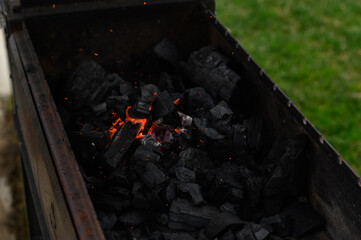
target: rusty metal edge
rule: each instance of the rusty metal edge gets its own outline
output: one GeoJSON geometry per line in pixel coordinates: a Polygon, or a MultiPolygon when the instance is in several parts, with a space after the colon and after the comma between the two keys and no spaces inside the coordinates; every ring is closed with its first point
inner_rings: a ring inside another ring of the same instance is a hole
{"type": "Polygon", "coordinates": [[[209,20],[214,26],[225,38],[233,49],[234,54],[241,58],[246,59],[249,65],[253,68],[255,72],[258,72],[263,82],[270,91],[279,99],[280,103],[284,105],[289,111],[292,116],[312,137],[318,144],[322,149],[326,151],[331,158],[338,162],[340,166],[343,166],[343,170],[348,172],[349,176],[353,178],[355,184],[361,187],[361,177],[350,166],[336,150],[326,139],[315,127],[302,113],[292,102],[289,98],[277,85],[263,70],[246,51],[241,45],[231,34],[223,24],[216,18],[215,14],[211,11],[202,3],[204,13],[209,20]]]}
{"type": "Polygon", "coordinates": [[[79,168],[67,137],[61,120],[49,89],[45,77],[25,26],[23,26],[23,31],[17,31],[13,33],[25,72],[41,123],[54,162],[67,203],[79,239],[92,239],[100,240],[105,238],[98,221],[95,211],[88,194],[81,174],[79,168]]]}

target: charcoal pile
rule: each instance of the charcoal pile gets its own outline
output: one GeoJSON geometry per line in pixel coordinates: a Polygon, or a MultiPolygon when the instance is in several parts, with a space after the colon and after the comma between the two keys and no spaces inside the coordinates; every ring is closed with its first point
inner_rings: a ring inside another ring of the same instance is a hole
{"type": "Polygon", "coordinates": [[[256,113],[246,113],[241,111],[234,100],[242,77],[228,66],[228,58],[209,45],[194,52],[185,60],[172,42],[163,39],[139,58],[124,76],[108,72],[92,60],[82,62],[63,86],[64,108],[61,113],[72,147],[77,159],[101,226],[107,239],[198,240],[216,239],[223,240],[273,240],[305,237],[322,227],[324,220],[311,206],[305,197],[304,177],[308,142],[307,136],[301,135],[289,140],[283,136],[272,136],[265,120],[256,113]]]}

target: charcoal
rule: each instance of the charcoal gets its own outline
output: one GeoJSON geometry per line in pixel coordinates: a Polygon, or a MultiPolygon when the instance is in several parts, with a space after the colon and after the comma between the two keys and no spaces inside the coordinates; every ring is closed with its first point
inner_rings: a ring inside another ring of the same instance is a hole
{"type": "Polygon", "coordinates": [[[268,165],[274,165],[279,164],[279,160],[280,160],[282,156],[285,151],[285,147],[287,146],[287,137],[282,135],[283,134],[279,134],[274,141],[272,147],[270,151],[267,155],[263,162],[268,165]]]}
{"type": "Polygon", "coordinates": [[[207,126],[207,121],[204,119],[194,118],[193,121],[195,128],[208,138],[212,140],[221,140],[225,138],[225,136],[219,133],[214,129],[207,126]]]}
{"type": "Polygon", "coordinates": [[[91,107],[96,116],[100,115],[101,114],[106,112],[107,110],[107,104],[108,103],[104,102],[99,104],[93,105],[91,107]]]}
{"type": "Polygon", "coordinates": [[[268,229],[263,226],[257,224],[253,224],[252,226],[252,230],[254,234],[255,239],[258,240],[263,240],[267,239],[267,238],[270,233],[270,231],[268,229]]]}
{"type": "Polygon", "coordinates": [[[187,193],[191,196],[193,204],[196,206],[204,206],[206,203],[204,199],[203,198],[199,185],[194,183],[189,183],[179,182],[178,184],[177,182],[178,189],[182,192],[187,193]]]}
{"type": "Polygon", "coordinates": [[[236,239],[239,240],[257,240],[254,235],[253,231],[252,226],[251,224],[246,224],[248,225],[245,225],[243,229],[236,234],[236,239]]]}
{"type": "Polygon", "coordinates": [[[174,67],[177,67],[178,63],[180,59],[180,56],[175,45],[169,40],[167,38],[163,38],[158,44],[156,44],[153,50],[157,57],[169,63],[174,67]]]}
{"type": "Polygon", "coordinates": [[[168,202],[172,202],[177,196],[176,190],[177,192],[177,186],[176,181],[173,180],[171,181],[170,182],[166,188],[166,198],[168,202]]]}
{"type": "Polygon", "coordinates": [[[290,216],[284,215],[286,216],[280,215],[282,214],[278,214],[271,217],[265,218],[264,217],[261,221],[262,224],[265,224],[271,226],[273,230],[272,232],[280,236],[280,237],[284,237],[288,236],[291,230],[291,220],[290,216]]]}
{"type": "Polygon", "coordinates": [[[325,221],[323,217],[315,211],[309,203],[305,202],[295,202],[284,209],[284,210],[281,214],[291,219],[291,236],[298,238],[306,235],[316,229],[321,227],[325,221]]]}
{"type": "Polygon", "coordinates": [[[205,229],[205,233],[208,238],[212,239],[223,234],[223,233],[231,228],[239,228],[241,227],[246,223],[240,219],[237,215],[232,214],[228,212],[220,212],[220,213],[213,217],[210,222],[206,225],[205,229]]]}
{"type": "Polygon", "coordinates": [[[107,111],[113,113],[117,113],[120,118],[124,120],[125,120],[125,113],[127,106],[131,105],[130,104],[130,101],[128,97],[129,96],[110,96],[106,99],[107,107],[107,111]]]}
{"type": "Polygon", "coordinates": [[[232,134],[231,139],[232,137],[233,143],[232,141],[234,147],[239,151],[240,149],[244,149],[247,143],[247,137],[245,133],[245,128],[240,124],[236,124],[232,126],[232,134]]]}
{"type": "Polygon", "coordinates": [[[107,149],[104,154],[104,160],[108,167],[113,170],[117,168],[122,157],[136,137],[137,134],[139,130],[139,125],[137,124],[134,125],[130,122],[126,122],[121,128],[115,135],[111,143],[107,149]]]}
{"type": "Polygon", "coordinates": [[[131,238],[129,239],[141,239],[148,240],[149,238],[145,236],[145,234],[142,228],[138,227],[129,227],[128,230],[128,232],[131,238]]]}
{"type": "Polygon", "coordinates": [[[179,153],[179,155],[180,159],[177,164],[181,167],[185,167],[193,171],[198,172],[203,172],[207,170],[208,169],[213,168],[213,163],[208,158],[206,153],[198,149],[191,147],[189,147],[179,153]]]}
{"type": "Polygon", "coordinates": [[[151,110],[154,122],[155,121],[159,121],[157,120],[162,119],[162,123],[168,125],[176,127],[181,125],[180,119],[175,107],[169,94],[167,91],[162,91],[156,95],[155,99],[152,105],[152,110],[151,110]]]}
{"type": "Polygon", "coordinates": [[[122,97],[126,97],[131,98],[136,94],[136,91],[132,85],[128,82],[119,77],[120,83],[119,88],[120,94],[122,97]]]}
{"type": "Polygon", "coordinates": [[[265,212],[267,216],[272,216],[278,213],[280,213],[282,208],[284,204],[283,203],[284,196],[282,195],[278,196],[272,197],[267,197],[265,196],[263,200],[263,205],[265,212]]]}
{"type": "Polygon", "coordinates": [[[141,144],[148,148],[152,150],[155,150],[159,148],[160,146],[161,148],[161,144],[157,141],[154,138],[151,134],[147,134],[146,136],[141,139],[141,144]]]}
{"type": "Polygon", "coordinates": [[[91,61],[83,61],[68,80],[65,84],[66,93],[65,93],[68,98],[68,107],[72,110],[77,110],[84,106],[93,103],[97,103],[93,100],[97,97],[92,95],[102,89],[105,83],[103,81],[105,76],[105,72],[103,68],[95,62],[91,61]]]}
{"type": "Polygon", "coordinates": [[[175,199],[172,203],[169,212],[169,221],[168,225],[170,229],[175,230],[194,231],[201,228],[206,226],[210,221],[213,218],[220,212],[214,207],[208,205],[201,207],[196,207],[191,204],[188,200],[182,199],[175,199]]]}
{"type": "Polygon", "coordinates": [[[191,142],[192,138],[190,134],[186,131],[181,131],[180,135],[179,133],[177,140],[178,138],[178,143],[181,150],[185,150],[186,148],[191,146],[192,143],[191,142]]]}
{"type": "Polygon", "coordinates": [[[149,148],[143,145],[140,145],[136,150],[134,154],[134,159],[145,165],[147,161],[154,162],[155,162],[159,161],[160,157],[160,156],[149,148]]]}
{"type": "Polygon", "coordinates": [[[222,120],[220,119],[226,118],[233,115],[233,113],[231,109],[229,107],[227,103],[223,100],[220,102],[214,107],[210,110],[212,117],[215,121],[222,120]]]}
{"type": "Polygon", "coordinates": [[[150,239],[153,240],[195,240],[192,236],[186,233],[176,232],[178,233],[170,232],[153,232],[150,239]]]}
{"type": "Polygon", "coordinates": [[[126,231],[121,231],[110,229],[103,229],[103,231],[104,235],[107,240],[129,240],[128,235],[126,231]]]}
{"type": "Polygon", "coordinates": [[[163,168],[164,166],[167,170],[168,169],[174,166],[175,164],[178,160],[178,155],[174,152],[168,152],[170,153],[163,154],[162,157],[162,162],[163,168]]]}
{"type": "Polygon", "coordinates": [[[147,213],[146,215],[145,212],[141,210],[131,210],[133,211],[123,212],[119,218],[119,222],[124,225],[127,226],[137,226],[143,222],[146,221],[147,217],[147,213]]]}
{"type": "Polygon", "coordinates": [[[167,90],[169,92],[174,92],[175,90],[171,76],[169,74],[165,72],[161,72],[159,76],[159,81],[158,85],[160,90],[167,90]]]}
{"type": "Polygon", "coordinates": [[[152,214],[152,219],[155,219],[159,224],[166,225],[168,224],[168,213],[162,212],[155,212],[153,213],[152,214]]]}
{"type": "Polygon", "coordinates": [[[94,142],[101,142],[105,140],[105,134],[104,132],[86,131],[72,131],[71,133],[71,137],[78,139],[79,141],[94,142]]]}
{"type": "Polygon", "coordinates": [[[178,114],[180,118],[181,123],[184,128],[189,129],[191,128],[193,119],[191,117],[180,112],[178,112],[178,114]]]}
{"type": "Polygon", "coordinates": [[[219,238],[219,240],[234,240],[235,238],[235,236],[231,230],[228,231],[219,238]]]}
{"type": "Polygon", "coordinates": [[[194,172],[184,167],[177,167],[175,170],[176,175],[179,180],[183,182],[194,182],[196,178],[196,176],[194,172]]]}
{"type": "Polygon", "coordinates": [[[211,47],[206,47],[194,52],[193,52],[189,58],[184,70],[187,76],[196,84],[202,86],[214,97],[220,97],[227,101],[229,101],[233,94],[237,84],[241,77],[226,65],[226,58],[211,47]]]}
{"type": "Polygon", "coordinates": [[[186,90],[185,101],[185,106],[184,106],[188,113],[192,114],[193,115],[199,116],[203,114],[211,109],[215,106],[213,98],[202,88],[198,87],[194,87],[196,88],[191,88],[186,90]]]}
{"type": "Polygon", "coordinates": [[[229,212],[233,214],[237,214],[238,210],[241,207],[237,204],[233,204],[228,202],[226,202],[220,206],[219,209],[223,212],[229,212]]]}
{"type": "Polygon", "coordinates": [[[166,180],[166,175],[154,164],[150,162],[147,162],[146,165],[146,171],[142,176],[142,180],[145,185],[149,188],[152,189],[156,187],[158,185],[163,184],[166,180]]]}
{"type": "Polygon", "coordinates": [[[118,219],[115,213],[113,212],[108,212],[99,210],[98,212],[97,210],[97,217],[99,222],[102,229],[112,229],[116,223],[118,219]]]}
{"type": "Polygon", "coordinates": [[[141,87],[141,96],[138,100],[135,110],[135,112],[132,112],[133,116],[133,117],[142,118],[143,118],[149,115],[149,112],[152,104],[155,98],[155,97],[159,91],[157,87],[158,86],[156,86],[152,84],[148,84],[141,87]]]}
{"type": "Polygon", "coordinates": [[[130,190],[127,189],[123,187],[117,186],[113,186],[115,185],[111,186],[108,189],[111,194],[114,195],[125,198],[129,198],[130,196],[130,190]]]}
{"type": "Polygon", "coordinates": [[[132,204],[129,200],[111,195],[109,194],[99,193],[95,193],[97,194],[92,194],[91,197],[93,201],[95,207],[101,209],[112,211],[122,212],[122,211],[127,208],[132,204]]]}

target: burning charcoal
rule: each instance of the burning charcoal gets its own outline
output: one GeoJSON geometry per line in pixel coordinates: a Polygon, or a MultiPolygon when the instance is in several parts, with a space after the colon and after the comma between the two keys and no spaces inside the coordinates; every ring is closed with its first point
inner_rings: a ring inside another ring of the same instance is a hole
{"type": "Polygon", "coordinates": [[[136,150],[134,154],[134,159],[138,161],[139,164],[143,164],[145,165],[147,161],[154,162],[154,163],[160,160],[160,156],[149,148],[145,146],[141,145],[136,150]]]}
{"type": "Polygon", "coordinates": [[[180,59],[180,56],[175,45],[170,41],[166,38],[164,38],[156,45],[155,46],[153,50],[156,55],[161,59],[169,63],[174,67],[177,68],[178,63],[180,59]]]}
{"type": "Polygon", "coordinates": [[[156,95],[155,99],[152,105],[152,110],[151,110],[154,121],[159,121],[157,120],[162,119],[162,123],[168,125],[174,126],[174,127],[178,126],[182,126],[181,125],[180,119],[175,107],[169,94],[167,91],[162,91],[156,95]]]}
{"type": "Polygon", "coordinates": [[[188,183],[180,182],[176,185],[178,185],[178,189],[182,192],[189,193],[190,197],[191,196],[193,204],[196,206],[204,206],[206,203],[204,199],[203,198],[199,185],[194,183],[188,183]]]}
{"type": "Polygon", "coordinates": [[[154,164],[150,162],[147,162],[146,165],[146,171],[142,176],[142,180],[145,185],[149,188],[152,189],[166,181],[166,175],[154,164]]]}
{"type": "Polygon", "coordinates": [[[151,134],[147,134],[146,136],[141,139],[141,144],[150,149],[155,150],[162,146],[161,145],[158,141],[155,140],[151,134]]]}
{"type": "Polygon", "coordinates": [[[139,130],[139,126],[138,124],[134,125],[130,122],[126,122],[122,127],[114,136],[112,141],[106,151],[104,155],[104,159],[108,167],[112,169],[113,170],[117,168],[122,157],[136,137],[137,134],[139,130]]]}
{"type": "Polygon", "coordinates": [[[229,212],[233,214],[237,214],[238,210],[239,210],[240,206],[239,204],[234,204],[227,202],[226,202],[220,206],[219,209],[223,212],[229,212]]]}
{"type": "Polygon", "coordinates": [[[281,237],[285,237],[288,236],[291,230],[291,218],[288,216],[283,216],[279,214],[273,216],[272,217],[264,218],[261,221],[262,224],[265,224],[271,226],[273,230],[272,232],[275,233],[281,237]]]}
{"type": "Polygon", "coordinates": [[[191,128],[193,119],[191,117],[180,112],[178,112],[179,117],[180,115],[180,120],[183,127],[187,129],[190,129],[191,128]]]}
{"type": "Polygon", "coordinates": [[[201,207],[196,207],[191,204],[188,200],[182,199],[177,199],[172,202],[171,207],[169,211],[169,221],[168,225],[171,230],[177,230],[194,231],[203,227],[207,225],[211,219],[215,217],[219,212],[216,208],[208,205],[201,207]]]}
{"type": "Polygon", "coordinates": [[[219,240],[234,240],[235,238],[235,236],[231,230],[228,231],[219,238],[219,240]]]}
{"type": "Polygon", "coordinates": [[[196,128],[198,130],[208,138],[212,140],[221,140],[225,138],[225,136],[219,133],[214,129],[209,127],[207,127],[207,123],[204,119],[194,118],[194,122],[193,120],[194,125],[196,128]]]}
{"type": "Polygon", "coordinates": [[[296,202],[285,208],[281,214],[284,216],[290,217],[291,221],[291,236],[298,238],[306,235],[312,231],[322,226],[325,221],[322,216],[317,213],[308,202],[296,202]]]}
{"type": "Polygon", "coordinates": [[[133,110],[132,115],[137,114],[136,118],[143,118],[149,115],[149,112],[152,104],[159,90],[158,90],[157,86],[156,86],[152,84],[148,84],[141,87],[141,96],[138,100],[136,107],[135,112],[133,110]]]}
{"type": "Polygon", "coordinates": [[[93,105],[91,107],[96,116],[98,116],[103,113],[107,111],[107,104],[108,103],[104,102],[99,104],[93,105]]]}
{"type": "Polygon", "coordinates": [[[221,212],[212,218],[210,222],[206,225],[205,229],[205,233],[208,238],[213,239],[218,236],[223,234],[223,233],[231,228],[237,227],[239,228],[241,227],[246,223],[243,221],[237,216],[228,212],[221,212]]]}
{"type": "Polygon", "coordinates": [[[101,89],[104,83],[103,81],[105,73],[102,67],[96,63],[92,61],[83,61],[79,66],[72,75],[65,85],[66,92],[66,96],[70,99],[66,102],[68,102],[68,106],[73,110],[77,110],[86,105],[93,103],[96,96],[92,95],[101,89]]]}
{"type": "Polygon", "coordinates": [[[240,79],[240,76],[232,70],[226,65],[226,58],[211,47],[205,47],[201,49],[192,53],[188,60],[188,62],[185,66],[185,72],[188,77],[196,84],[202,86],[214,97],[220,97],[228,101],[232,96],[235,89],[237,83],[240,79]]]}
{"type": "Polygon", "coordinates": [[[98,212],[97,210],[97,215],[100,225],[102,229],[112,229],[116,223],[118,219],[115,213],[113,212],[108,212],[99,210],[98,212]]]}
{"type": "Polygon", "coordinates": [[[197,87],[195,88],[191,88],[186,90],[185,101],[185,107],[188,113],[195,114],[193,115],[199,116],[202,112],[204,113],[208,111],[214,107],[215,106],[214,102],[212,98],[203,88],[197,87]]]}
{"type": "Polygon", "coordinates": [[[131,210],[133,211],[130,211],[123,213],[122,214],[119,218],[119,222],[126,226],[137,226],[143,222],[146,221],[147,217],[147,216],[144,211],[135,210],[131,210]]]}
{"type": "Polygon", "coordinates": [[[183,182],[194,182],[196,178],[195,173],[192,171],[184,167],[177,167],[175,170],[176,175],[179,180],[183,182]]]}

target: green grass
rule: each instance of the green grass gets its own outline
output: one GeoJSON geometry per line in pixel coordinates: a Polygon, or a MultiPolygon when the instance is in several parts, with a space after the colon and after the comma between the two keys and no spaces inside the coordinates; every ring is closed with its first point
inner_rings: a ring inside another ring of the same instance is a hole
{"type": "Polygon", "coordinates": [[[232,33],[255,60],[288,96],[355,170],[361,175],[361,14],[361,1],[347,0],[340,1],[332,0],[311,1],[281,0],[276,1],[264,0],[216,0],[216,13],[221,22],[229,28],[232,33]]]}

